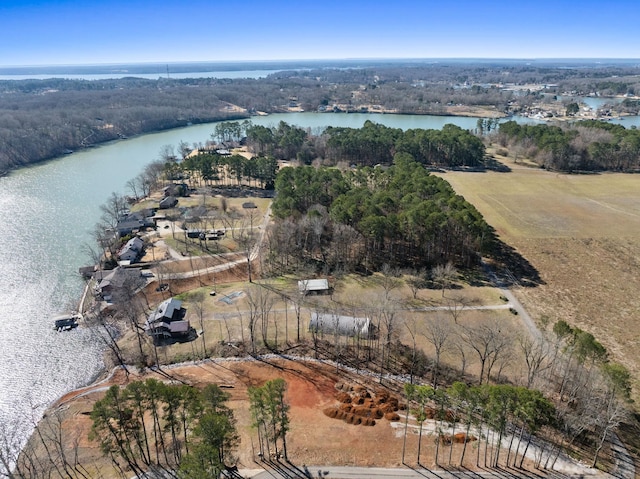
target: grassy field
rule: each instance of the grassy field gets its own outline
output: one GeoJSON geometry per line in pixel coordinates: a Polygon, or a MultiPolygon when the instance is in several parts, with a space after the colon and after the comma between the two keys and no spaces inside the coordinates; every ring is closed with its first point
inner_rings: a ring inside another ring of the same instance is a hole
{"type": "Polygon", "coordinates": [[[636,355],[640,344],[640,274],[640,176],[628,174],[568,175],[525,167],[506,160],[505,164],[511,168],[510,172],[502,173],[490,171],[484,173],[450,172],[440,174],[455,190],[478,208],[503,241],[514,248],[536,268],[543,283],[536,288],[520,288],[516,293],[539,324],[563,319],[590,332],[607,347],[613,359],[628,366],[634,376],[634,398],[640,399],[640,356],[636,355]]]}

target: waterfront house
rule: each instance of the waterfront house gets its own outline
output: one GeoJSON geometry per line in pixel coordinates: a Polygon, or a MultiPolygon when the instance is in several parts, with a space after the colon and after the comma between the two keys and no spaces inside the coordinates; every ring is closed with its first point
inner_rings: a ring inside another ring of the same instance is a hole
{"type": "Polygon", "coordinates": [[[118,237],[126,236],[138,231],[139,231],[149,228],[153,228],[156,226],[154,218],[154,210],[148,209],[144,210],[122,216],[117,223],[115,230],[118,237]]]}
{"type": "Polygon", "coordinates": [[[184,319],[186,313],[186,309],[182,307],[182,301],[175,298],[169,298],[158,305],[158,306],[149,316],[144,327],[147,334],[157,340],[157,339],[180,338],[188,337],[191,329],[189,321],[184,319]]]}
{"type": "Polygon", "coordinates": [[[119,266],[112,270],[100,270],[95,273],[94,278],[96,282],[95,289],[95,295],[109,303],[117,301],[119,298],[126,299],[130,294],[146,284],[146,279],[143,277],[141,268],[124,268],[119,266]]]}
{"type": "Polygon", "coordinates": [[[133,237],[125,244],[118,254],[118,260],[123,261],[135,262],[140,256],[142,252],[144,247],[144,243],[141,239],[137,237],[133,237]]]}
{"type": "Polygon", "coordinates": [[[164,198],[159,202],[159,208],[162,209],[167,209],[175,207],[178,203],[178,199],[174,196],[168,196],[164,198]]]}

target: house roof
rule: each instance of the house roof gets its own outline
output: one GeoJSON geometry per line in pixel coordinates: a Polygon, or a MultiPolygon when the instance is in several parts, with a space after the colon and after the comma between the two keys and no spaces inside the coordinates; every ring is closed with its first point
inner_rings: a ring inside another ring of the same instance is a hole
{"type": "Polygon", "coordinates": [[[164,198],[159,202],[159,206],[163,207],[171,205],[172,206],[177,204],[178,203],[178,199],[174,196],[168,196],[164,198]]]}
{"type": "Polygon", "coordinates": [[[125,244],[125,248],[129,248],[133,249],[137,251],[141,251],[143,246],[144,246],[144,242],[139,238],[137,237],[133,237],[125,244]]]}
{"type": "Polygon", "coordinates": [[[180,311],[182,308],[182,301],[174,298],[169,298],[158,305],[158,307],[149,315],[148,322],[150,324],[156,322],[161,322],[167,318],[170,322],[174,317],[176,311],[180,311]]]}
{"type": "Polygon", "coordinates": [[[170,332],[175,333],[188,332],[190,327],[189,321],[183,320],[179,321],[174,321],[168,324],[169,328],[168,328],[170,332]]]}
{"type": "Polygon", "coordinates": [[[121,232],[126,231],[131,231],[135,229],[139,229],[145,226],[145,224],[143,220],[135,218],[131,218],[127,217],[119,222],[116,227],[117,230],[121,232]]]}
{"type": "Polygon", "coordinates": [[[106,270],[97,271],[94,276],[98,284],[97,288],[100,290],[110,285],[117,288],[124,286],[129,281],[134,282],[142,278],[140,268],[127,268],[117,267],[112,270],[106,270]]]}
{"type": "Polygon", "coordinates": [[[152,331],[148,334],[154,334],[153,331],[155,332],[165,330],[169,331],[171,333],[183,333],[188,332],[190,328],[190,324],[188,320],[179,320],[181,321],[166,322],[164,321],[151,323],[147,323],[146,328],[147,331],[152,331]]]}
{"type": "Polygon", "coordinates": [[[143,249],[144,243],[140,238],[134,237],[129,240],[122,248],[118,255],[119,258],[128,258],[135,259],[143,249]]]}
{"type": "Polygon", "coordinates": [[[138,224],[145,225],[152,224],[152,218],[154,215],[153,209],[146,209],[127,214],[120,217],[118,223],[118,229],[121,225],[138,224]]]}
{"type": "Polygon", "coordinates": [[[336,333],[340,335],[353,336],[361,336],[365,337],[372,334],[372,325],[369,318],[345,316],[335,314],[317,313],[312,314],[308,329],[315,331],[320,331],[328,334],[332,334],[336,333]]]}
{"type": "Polygon", "coordinates": [[[302,280],[298,281],[298,288],[300,292],[317,291],[325,291],[329,289],[328,279],[309,279],[307,280],[302,280]]]}

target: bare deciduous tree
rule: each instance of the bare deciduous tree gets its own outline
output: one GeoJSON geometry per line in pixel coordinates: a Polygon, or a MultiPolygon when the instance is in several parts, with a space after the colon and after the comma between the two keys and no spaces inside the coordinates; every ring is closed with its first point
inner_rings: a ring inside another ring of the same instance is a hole
{"type": "Polygon", "coordinates": [[[426,286],[425,276],[427,276],[423,268],[419,270],[410,270],[405,272],[406,277],[405,282],[410,289],[413,297],[413,299],[417,299],[417,295],[418,291],[426,286]]]}
{"type": "Polygon", "coordinates": [[[532,338],[528,335],[518,337],[518,344],[523,354],[527,370],[526,387],[532,389],[539,375],[550,367],[549,357],[551,350],[551,346],[549,342],[542,337],[532,338]]]}
{"type": "Polygon", "coordinates": [[[270,290],[258,284],[254,284],[249,286],[245,291],[247,299],[250,340],[253,354],[256,352],[256,335],[258,322],[260,320],[261,332],[264,345],[268,347],[268,325],[270,312],[275,302],[275,298],[270,290]]]}
{"type": "Polygon", "coordinates": [[[472,326],[465,326],[460,329],[461,333],[460,337],[476,354],[480,363],[479,385],[485,380],[489,378],[492,367],[509,346],[511,342],[511,338],[502,331],[500,324],[496,321],[491,321],[472,326]]]}
{"type": "Polygon", "coordinates": [[[207,356],[207,352],[205,338],[204,320],[205,314],[205,302],[206,296],[203,291],[198,291],[191,296],[192,300],[192,307],[198,319],[200,326],[200,333],[202,342],[203,352],[202,358],[205,359],[207,356]]]}
{"type": "Polygon", "coordinates": [[[401,283],[399,277],[400,273],[398,269],[392,267],[388,264],[384,264],[382,268],[382,275],[379,282],[384,292],[384,297],[387,302],[390,299],[391,293],[394,290],[400,287],[401,283]]]}
{"type": "Polygon", "coordinates": [[[431,273],[432,279],[435,283],[440,285],[442,289],[442,297],[446,296],[445,295],[445,290],[451,286],[452,282],[458,277],[458,272],[451,262],[448,262],[444,265],[437,265],[433,267],[431,273]]]}
{"type": "Polygon", "coordinates": [[[106,202],[100,206],[101,214],[101,218],[103,222],[113,228],[117,225],[123,214],[127,209],[127,203],[124,197],[114,192],[110,196],[106,202]]]}
{"type": "Polygon", "coordinates": [[[449,340],[452,334],[452,329],[450,323],[445,318],[436,317],[426,319],[424,325],[424,330],[422,334],[425,338],[434,348],[435,355],[432,378],[432,387],[436,389],[442,354],[449,346],[449,340]]]}
{"type": "Polygon", "coordinates": [[[452,297],[446,299],[447,310],[451,315],[455,323],[457,323],[460,316],[466,308],[472,304],[472,300],[469,299],[461,295],[455,295],[452,297]]]}

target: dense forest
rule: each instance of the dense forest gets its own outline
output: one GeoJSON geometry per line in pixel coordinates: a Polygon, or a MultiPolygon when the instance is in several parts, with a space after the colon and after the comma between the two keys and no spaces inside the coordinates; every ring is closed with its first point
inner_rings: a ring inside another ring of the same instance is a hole
{"type": "Polygon", "coordinates": [[[343,161],[362,166],[372,166],[379,163],[390,164],[396,153],[407,153],[420,163],[435,166],[457,167],[461,166],[474,167],[483,164],[485,149],[481,140],[467,131],[449,123],[440,130],[411,129],[404,131],[367,121],[361,129],[328,127],[324,132],[328,137],[327,146],[328,150],[327,157],[337,161],[343,161]]]}
{"type": "Polygon", "coordinates": [[[352,271],[362,267],[375,270],[387,263],[395,267],[428,268],[449,262],[469,267],[478,261],[480,253],[491,250],[493,232],[476,209],[453,191],[445,181],[428,173],[425,168],[406,153],[400,153],[395,156],[393,166],[387,169],[366,167],[342,172],[338,169],[303,167],[282,169],[276,179],[276,198],[273,204],[273,213],[280,219],[270,232],[269,246],[271,266],[276,270],[298,269],[306,263],[326,271],[352,271]]]}
{"type": "MultiPolygon", "coordinates": [[[[517,63],[491,62],[467,63],[454,61],[449,63],[417,64],[365,64],[350,68],[314,68],[276,73],[260,79],[221,79],[207,78],[185,79],[161,78],[154,80],[135,78],[104,80],[67,80],[63,79],[0,81],[0,172],[122,137],[197,123],[246,117],[255,112],[286,112],[293,105],[306,111],[370,111],[376,108],[411,114],[445,114],[450,105],[466,105],[487,107],[498,113],[517,112],[539,99],[539,93],[526,90],[517,94],[504,85],[547,84],[545,92],[553,95],[568,92],[575,95],[632,95],[640,92],[637,66],[629,64],[609,65],[596,68],[578,65],[567,68],[559,64],[524,65],[517,63]]],[[[640,107],[635,99],[626,99],[619,110],[635,114],[640,107]]]]}
{"type": "Polygon", "coordinates": [[[500,144],[507,147],[516,154],[532,158],[541,166],[550,169],[566,171],[638,171],[640,167],[640,132],[636,129],[626,129],[620,125],[591,120],[558,126],[545,124],[533,125],[520,125],[513,121],[503,123],[499,126],[497,137],[500,144]]]}

